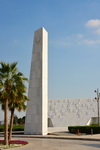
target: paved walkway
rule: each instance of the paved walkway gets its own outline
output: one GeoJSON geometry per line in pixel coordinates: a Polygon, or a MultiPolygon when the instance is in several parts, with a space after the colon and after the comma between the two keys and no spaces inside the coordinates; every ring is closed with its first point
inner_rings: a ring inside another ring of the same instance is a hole
{"type": "Polygon", "coordinates": [[[56,132],[49,133],[50,135],[43,136],[37,135],[17,135],[17,138],[15,134],[15,136],[18,140],[19,137],[21,140],[25,140],[29,142],[29,144],[25,146],[17,148],[14,148],[14,150],[28,150],[26,149],[31,150],[81,150],[79,149],[84,150],[92,150],[96,149],[98,150],[98,147],[100,150],[100,134],[90,135],[79,135],[71,134],[66,131],[61,131],[59,132],[60,131],[56,132]]]}
{"type": "Polygon", "coordinates": [[[100,134],[88,135],[83,134],[81,135],[82,134],[76,135],[77,134],[72,134],[68,132],[68,128],[66,127],[49,127],[48,130],[48,135],[44,136],[40,135],[19,135],[16,137],[21,137],[26,138],[24,137],[29,138],[43,138],[47,139],[45,138],[49,139],[47,138],[52,139],[62,139],[77,140],[87,140],[100,141],[100,134]]]}
{"type": "MultiPolygon", "coordinates": [[[[43,135],[25,135],[21,132],[18,134],[13,134],[13,139],[25,140],[29,142],[29,144],[28,145],[16,148],[13,149],[15,150],[46,150],[81,150],[92,150],[100,148],[100,145],[98,141],[100,141],[100,134],[88,135],[79,135],[68,133],[69,132],[63,129],[62,131],[58,129],[54,130],[54,129],[51,131],[49,131],[49,135],[41,136],[43,135]]],[[[3,138],[3,134],[0,134],[0,137],[3,138]]]]}
{"type": "Polygon", "coordinates": [[[60,132],[57,132],[53,133],[49,135],[41,136],[43,135],[13,135],[13,137],[20,138],[20,139],[23,138],[35,138],[50,139],[60,139],[75,140],[83,140],[96,141],[100,141],[100,134],[90,135],[76,135],[72,134],[65,132],[67,133],[63,132],[65,133],[62,132],[58,133],[60,132]]]}
{"type": "Polygon", "coordinates": [[[96,141],[88,141],[80,140],[82,141],[78,140],[70,140],[62,139],[64,140],[60,139],[51,139],[35,138],[24,138],[21,140],[25,140],[29,142],[29,144],[21,147],[13,148],[15,149],[10,148],[9,150],[96,150],[100,149],[100,142],[96,141]]]}
{"type": "MultiPolygon", "coordinates": [[[[69,131],[65,129],[67,128],[63,128],[59,127],[61,128],[49,128],[49,134],[44,136],[40,135],[24,135],[23,132],[17,132],[20,134],[13,134],[13,137],[17,138],[21,138],[19,139],[24,138],[37,138],[52,139],[61,139],[76,140],[87,140],[91,141],[89,140],[94,141],[100,141],[100,134],[96,134],[90,135],[81,134],[77,135],[78,134],[72,134],[68,132],[69,131]]],[[[0,133],[0,137],[3,137],[3,134],[0,133]]]]}

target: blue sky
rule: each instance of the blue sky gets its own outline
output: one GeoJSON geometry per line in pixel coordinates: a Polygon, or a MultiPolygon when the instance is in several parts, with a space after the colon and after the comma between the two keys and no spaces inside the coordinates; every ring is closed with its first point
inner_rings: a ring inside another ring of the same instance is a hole
{"type": "Polygon", "coordinates": [[[33,40],[34,31],[43,26],[48,32],[49,36],[49,61],[48,59],[49,67],[49,99],[74,98],[85,98],[94,97],[95,95],[94,91],[96,88],[100,88],[100,1],[96,0],[35,0],[0,0],[0,61],[11,62],[18,61],[18,66],[19,70],[25,74],[25,76],[29,78],[31,59],[33,40]]]}

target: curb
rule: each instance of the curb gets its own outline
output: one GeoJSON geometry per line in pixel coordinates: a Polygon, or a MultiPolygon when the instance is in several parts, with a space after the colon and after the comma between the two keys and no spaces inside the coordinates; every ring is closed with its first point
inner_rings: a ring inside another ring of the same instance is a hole
{"type": "Polygon", "coordinates": [[[82,137],[70,137],[66,136],[68,137],[64,136],[47,136],[35,135],[29,136],[31,135],[23,135],[25,136],[21,135],[14,135],[11,137],[24,138],[37,138],[50,139],[56,139],[69,140],[79,140],[92,141],[100,141],[100,139],[98,138],[90,138],[86,137],[88,138],[82,137]]]}

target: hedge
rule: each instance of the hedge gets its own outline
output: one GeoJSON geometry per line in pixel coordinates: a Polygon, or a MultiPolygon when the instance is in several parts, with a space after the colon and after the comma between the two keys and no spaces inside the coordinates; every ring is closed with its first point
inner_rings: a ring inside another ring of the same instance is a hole
{"type": "Polygon", "coordinates": [[[98,126],[99,127],[95,126],[69,126],[68,129],[70,133],[76,133],[74,134],[81,133],[92,134],[96,134],[100,133],[100,127],[98,126]]]}
{"type": "Polygon", "coordinates": [[[24,131],[24,125],[14,125],[12,130],[15,131],[24,131]]]}
{"type": "Polygon", "coordinates": [[[4,130],[4,125],[0,125],[0,132],[3,132],[4,130]]]}
{"type": "MultiPolygon", "coordinates": [[[[15,131],[24,131],[24,125],[14,125],[12,130],[15,131]]],[[[4,125],[0,125],[0,132],[4,132],[4,125]]]]}

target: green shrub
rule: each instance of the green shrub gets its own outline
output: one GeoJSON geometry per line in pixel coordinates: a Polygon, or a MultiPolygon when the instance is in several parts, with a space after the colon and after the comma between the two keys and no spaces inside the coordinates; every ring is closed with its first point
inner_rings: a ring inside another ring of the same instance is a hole
{"type": "Polygon", "coordinates": [[[94,127],[98,127],[98,124],[97,123],[93,123],[89,126],[94,127]]]}
{"type": "Polygon", "coordinates": [[[68,129],[70,133],[76,133],[74,134],[81,133],[92,134],[96,134],[100,133],[100,127],[96,126],[92,126],[94,125],[90,126],[69,126],[68,129]]]}
{"type": "Polygon", "coordinates": [[[24,125],[14,125],[12,130],[15,131],[24,131],[24,125]]]}
{"type": "MultiPolygon", "coordinates": [[[[16,131],[24,131],[24,125],[13,125],[13,129],[11,130],[16,131]]],[[[4,125],[0,125],[0,132],[4,132],[4,125]]]]}
{"type": "Polygon", "coordinates": [[[0,125],[0,132],[4,132],[4,125],[0,125]]]}

